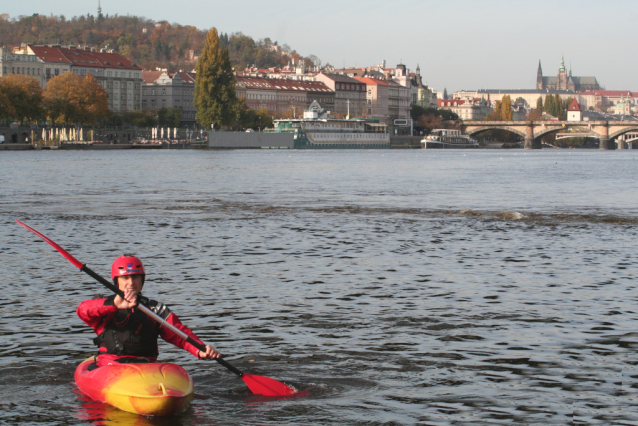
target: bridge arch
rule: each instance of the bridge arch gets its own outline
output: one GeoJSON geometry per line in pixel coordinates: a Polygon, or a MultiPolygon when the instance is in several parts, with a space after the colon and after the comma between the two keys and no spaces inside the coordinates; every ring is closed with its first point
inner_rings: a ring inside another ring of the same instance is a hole
{"type": "Polygon", "coordinates": [[[609,137],[610,139],[615,138],[622,135],[626,133],[638,133],[638,125],[633,125],[635,126],[629,126],[622,129],[614,132],[610,132],[609,137]]]}
{"type": "Polygon", "coordinates": [[[494,125],[496,126],[491,126],[473,127],[466,130],[466,135],[473,136],[477,134],[485,131],[496,130],[501,130],[508,131],[517,135],[523,138],[527,137],[525,131],[518,128],[506,126],[502,126],[494,125]]]}
{"type": "MultiPolygon", "coordinates": [[[[548,128],[538,131],[538,127],[535,127],[534,132],[534,138],[540,138],[554,132],[558,132],[558,131],[566,129],[566,128],[561,126],[561,127],[548,128]]],[[[596,132],[592,130],[588,130],[585,132],[581,132],[583,133],[587,133],[589,134],[585,137],[597,138],[599,139],[603,136],[596,132]]]]}

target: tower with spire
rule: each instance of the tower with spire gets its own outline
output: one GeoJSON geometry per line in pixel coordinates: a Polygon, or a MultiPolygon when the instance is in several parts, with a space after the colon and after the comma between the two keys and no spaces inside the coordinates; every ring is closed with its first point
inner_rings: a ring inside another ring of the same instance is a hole
{"type": "Polygon", "coordinates": [[[544,88],[543,81],[543,75],[542,73],[541,62],[539,58],[539,63],[537,72],[537,76],[536,89],[541,90],[545,89],[544,88]]]}
{"type": "Polygon", "coordinates": [[[600,86],[597,81],[596,77],[582,76],[573,76],[571,62],[568,71],[565,65],[564,54],[561,59],[561,63],[556,77],[544,77],[542,71],[540,59],[537,71],[536,89],[541,90],[569,90],[577,92],[595,90],[600,90],[600,86]]]}
{"type": "Polygon", "coordinates": [[[568,80],[567,71],[564,62],[564,55],[563,55],[561,60],[561,64],[558,71],[558,85],[557,89],[560,90],[567,90],[567,86],[568,80]]]}

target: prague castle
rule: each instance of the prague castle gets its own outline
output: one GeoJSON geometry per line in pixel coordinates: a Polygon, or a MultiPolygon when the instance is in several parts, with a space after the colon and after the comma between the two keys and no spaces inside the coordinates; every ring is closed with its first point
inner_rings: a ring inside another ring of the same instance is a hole
{"type": "Polygon", "coordinates": [[[543,77],[540,60],[537,73],[537,79],[536,88],[542,90],[568,90],[578,92],[597,90],[601,89],[597,81],[596,77],[576,77],[572,76],[571,65],[569,72],[566,69],[564,62],[564,58],[562,58],[560,67],[556,77],[543,77]]]}

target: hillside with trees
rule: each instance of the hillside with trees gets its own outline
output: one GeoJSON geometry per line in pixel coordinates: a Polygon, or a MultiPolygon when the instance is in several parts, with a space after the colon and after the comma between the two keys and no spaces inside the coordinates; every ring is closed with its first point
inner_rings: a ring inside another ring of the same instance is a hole
{"type": "MultiPolygon", "coordinates": [[[[0,41],[7,47],[17,47],[22,43],[35,44],[85,45],[101,49],[111,49],[139,65],[144,69],[166,68],[170,71],[185,70],[189,71],[195,68],[198,57],[202,51],[208,30],[164,21],[156,21],[136,16],[102,15],[94,16],[90,14],[68,18],[64,16],[46,16],[37,14],[30,16],[20,16],[12,19],[8,14],[0,14],[0,41]]],[[[303,57],[286,45],[280,46],[268,38],[256,40],[240,32],[231,34],[219,34],[221,48],[228,47],[231,65],[237,69],[244,69],[247,65],[262,68],[285,66],[291,59],[299,60],[304,58],[307,66],[317,65],[318,60],[315,56],[303,57]]]]}

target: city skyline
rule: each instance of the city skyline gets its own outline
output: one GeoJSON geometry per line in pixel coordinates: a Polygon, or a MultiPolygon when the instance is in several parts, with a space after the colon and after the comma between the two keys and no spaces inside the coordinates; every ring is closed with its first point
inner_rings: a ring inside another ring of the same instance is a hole
{"type": "MultiPolygon", "coordinates": [[[[488,0],[481,2],[458,1],[442,2],[408,0],[397,5],[375,0],[350,2],[346,5],[332,0],[312,4],[284,1],[275,4],[246,1],[227,2],[194,0],[185,8],[176,8],[174,3],[163,0],[155,1],[151,10],[147,5],[126,3],[121,0],[103,0],[101,6],[104,14],[134,15],[207,29],[213,26],[225,33],[241,32],[256,39],[269,37],[280,44],[287,44],[303,55],[314,55],[337,68],[374,66],[384,60],[390,68],[402,61],[413,73],[418,63],[425,82],[438,90],[503,89],[534,89],[538,60],[542,63],[544,76],[556,76],[563,54],[566,66],[572,68],[574,75],[593,76],[608,90],[635,90],[633,71],[637,61],[627,54],[632,18],[638,9],[634,4],[602,4],[598,2],[569,0],[558,4],[547,1],[525,3],[488,0]]],[[[4,8],[11,18],[35,13],[71,16],[96,14],[97,1],[84,1],[72,4],[53,4],[39,0],[27,0],[4,8]]]]}

